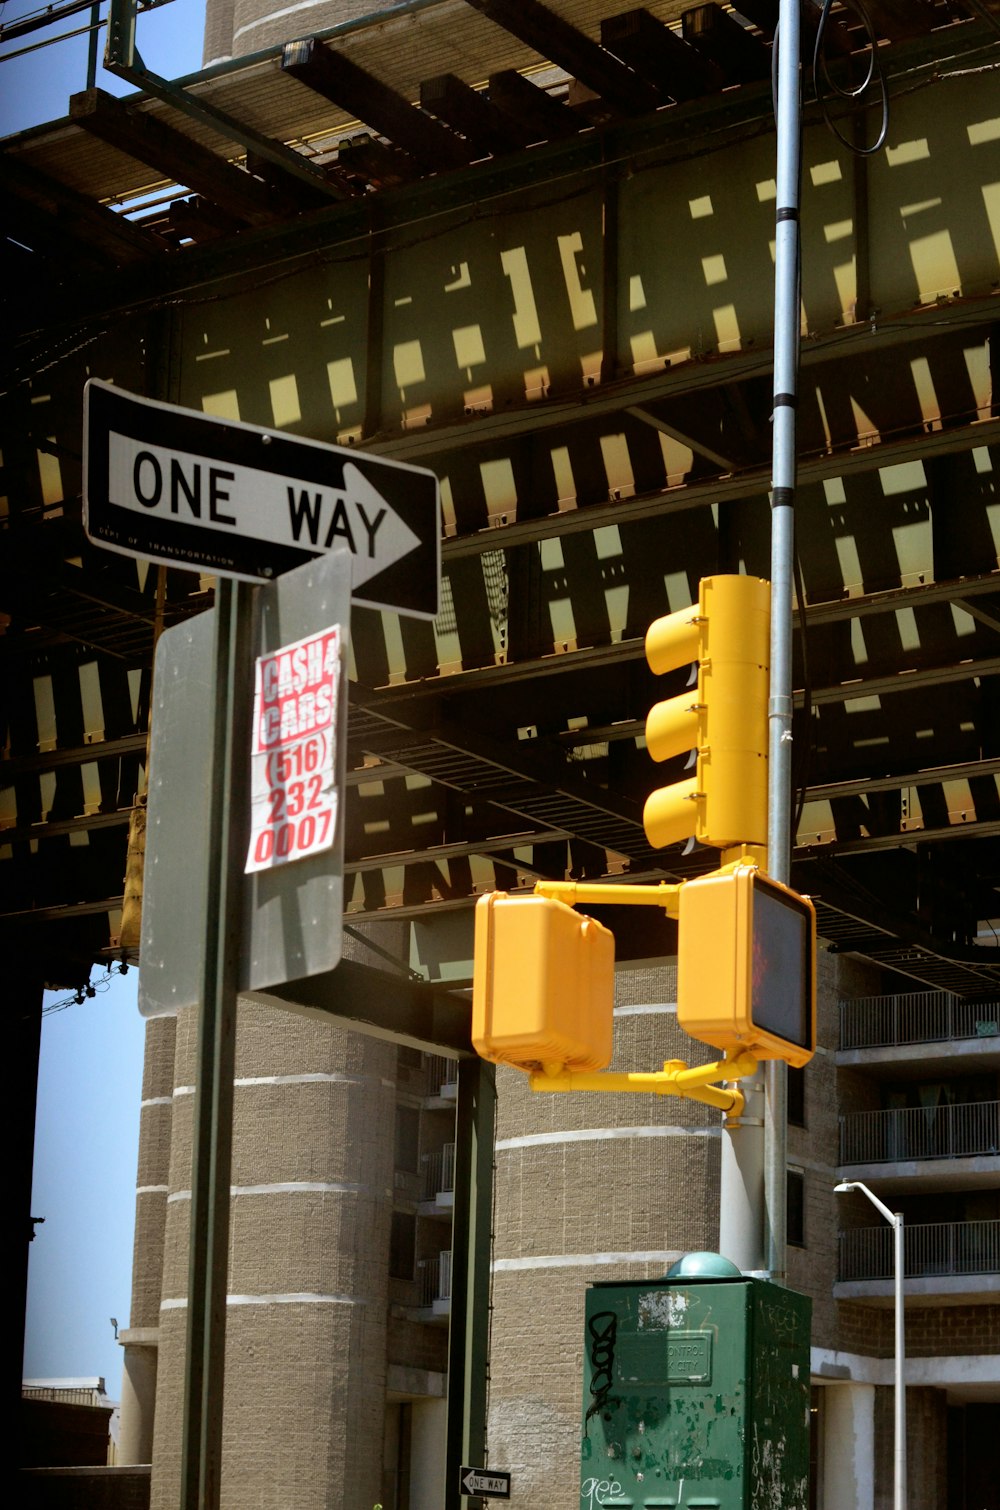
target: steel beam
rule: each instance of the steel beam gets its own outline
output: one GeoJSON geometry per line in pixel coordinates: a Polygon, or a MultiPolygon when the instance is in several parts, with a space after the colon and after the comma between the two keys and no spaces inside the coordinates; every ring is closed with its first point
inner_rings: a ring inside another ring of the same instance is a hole
{"type": "Polygon", "coordinates": [[[637,115],[654,110],[665,100],[658,90],[587,36],[537,0],[466,0],[469,4],[534,49],[540,57],[557,65],[624,115],[637,115]]]}
{"type": "Polygon", "coordinates": [[[431,171],[466,166],[473,156],[467,144],[437,120],[423,112],[341,52],[328,47],[314,37],[287,43],[283,48],[281,64],[283,71],[317,93],[356,116],[359,120],[399,146],[412,158],[431,171]]]}
{"type": "Polygon", "coordinates": [[[265,991],[242,994],[241,998],[326,1021],[337,1020],[352,1030],[428,1052],[463,1058],[475,1057],[471,1042],[471,1019],[468,998],[431,983],[342,959],[336,970],[285,983],[265,991]]]}
{"type": "Polygon", "coordinates": [[[165,179],[197,191],[244,224],[263,225],[288,212],[289,202],[262,182],[149,113],[133,109],[96,87],[70,97],[70,116],[74,123],[160,173],[165,179]]]}

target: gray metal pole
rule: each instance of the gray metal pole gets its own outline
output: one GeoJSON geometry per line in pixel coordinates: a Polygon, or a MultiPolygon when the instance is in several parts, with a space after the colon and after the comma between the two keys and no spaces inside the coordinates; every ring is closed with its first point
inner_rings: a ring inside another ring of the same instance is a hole
{"type": "MultiPolygon", "coordinates": [[[[772,460],[771,617],[769,725],[768,866],[770,874],[787,885],[790,873],[792,693],[791,644],[796,444],[795,410],[799,361],[799,230],[800,126],[799,81],[800,25],[799,0],[780,0],[778,47],[775,294],[772,460]]],[[[720,1251],[746,1272],[766,1272],[780,1284],[785,1276],[786,1216],[787,1072],[784,1062],[771,1062],[744,1088],[748,1100],[744,1117],[723,1125],[720,1194],[720,1251]]]]}
{"type": "Polygon", "coordinates": [[[904,1250],[904,1221],[902,1213],[896,1212],[892,1219],[894,1230],[895,1373],[894,1378],[894,1510],[906,1510],[906,1416],[905,1369],[904,1250]]]}
{"type": "Polygon", "coordinates": [[[719,1251],[745,1274],[763,1275],[765,1268],[763,1241],[764,1177],[764,1087],[760,1071],[751,1080],[741,1083],[746,1100],[743,1114],[737,1119],[727,1117],[723,1124],[720,1157],[720,1218],[719,1251]]]}
{"type": "Polygon", "coordinates": [[[216,591],[213,678],[216,689],[208,828],[206,945],[201,1003],[195,1109],[181,1487],[181,1510],[217,1510],[220,1497],[236,1014],[241,928],[241,886],[248,806],[248,768],[246,727],[249,723],[251,587],[221,578],[216,591]]]}
{"type": "MultiPolygon", "coordinates": [[[[771,876],[788,885],[791,865],[792,625],[796,467],[796,412],[800,346],[799,205],[801,155],[800,74],[800,0],[780,0],[778,38],[778,81],[774,371],[772,457],[771,609],[771,643],[769,729],[768,863],[771,876]]],[[[767,1232],[767,1268],[773,1280],[784,1282],[786,1259],[787,1066],[775,1060],[765,1067],[764,1185],[767,1232]]]]}
{"type": "Polygon", "coordinates": [[[860,1190],[893,1228],[894,1240],[894,1310],[895,1332],[894,1385],[894,1475],[893,1510],[906,1510],[906,1432],[904,1280],[905,1268],[904,1237],[904,1219],[901,1213],[894,1213],[862,1181],[844,1181],[834,1187],[835,1193],[843,1193],[860,1190]]]}
{"type": "Polygon", "coordinates": [[[491,1295],[490,1284],[494,1138],[496,1104],[495,1067],[476,1057],[459,1060],[454,1213],[452,1236],[452,1274],[444,1496],[444,1510],[478,1506],[482,1500],[463,1496],[460,1487],[460,1467],[486,1467],[487,1421],[487,1389],[491,1295]]]}

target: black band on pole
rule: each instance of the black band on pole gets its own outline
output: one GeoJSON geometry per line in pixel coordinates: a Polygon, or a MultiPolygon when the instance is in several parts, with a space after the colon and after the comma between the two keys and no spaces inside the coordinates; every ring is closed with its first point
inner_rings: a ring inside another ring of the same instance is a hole
{"type": "Polygon", "coordinates": [[[777,209],[776,214],[776,219],[778,222],[790,220],[798,221],[799,217],[799,211],[797,207],[782,207],[777,209]]]}
{"type": "Polygon", "coordinates": [[[794,507],[795,489],[790,487],[775,487],[772,492],[771,503],[772,509],[779,507],[794,507]]]}
{"type": "Polygon", "coordinates": [[[792,393],[783,392],[774,395],[773,402],[773,408],[784,407],[797,408],[797,395],[792,393]]]}

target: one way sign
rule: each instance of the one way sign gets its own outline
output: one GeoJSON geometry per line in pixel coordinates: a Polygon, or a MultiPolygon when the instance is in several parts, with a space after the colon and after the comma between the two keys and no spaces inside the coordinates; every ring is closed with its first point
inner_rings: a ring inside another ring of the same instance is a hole
{"type": "Polygon", "coordinates": [[[120,553],[251,581],[271,579],[343,543],[353,558],[352,599],[358,603],[430,619],[437,615],[440,577],[440,506],[438,480],[431,471],[331,445],[138,397],[92,378],[84,391],[84,528],[91,541],[120,553]]]}
{"type": "Polygon", "coordinates": [[[507,1471],[480,1469],[463,1466],[460,1470],[460,1484],[462,1494],[470,1496],[477,1495],[506,1499],[510,1499],[511,1487],[511,1473],[507,1471]]]}

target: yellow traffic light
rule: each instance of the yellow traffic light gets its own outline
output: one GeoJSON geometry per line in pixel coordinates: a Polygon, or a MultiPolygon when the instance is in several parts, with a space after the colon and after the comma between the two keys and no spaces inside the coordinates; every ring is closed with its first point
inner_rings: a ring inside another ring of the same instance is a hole
{"type": "Polygon", "coordinates": [[[614,936],[606,927],[560,901],[541,896],[513,897],[496,891],[479,899],[475,915],[472,1042],[481,1057],[527,1070],[549,1067],[552,1074],[562,1067],[583,1070],[605,1068],[612,1058],[614,971],[614,936]]]}
{"type": "Polygon", "coordinates": [[[782,1059],[795,1066],[805,1065],[815,1052],[815,990],[816,918],[812,901],[768,877],[754,865],[737,865],[683,884],[680,895],[678,942],[678,1023],[690,1036],[729,1052],[745,1049],[759,1059],[782,1059]]]}
{"type": "Polygon", "coordinates": [[[767,844],[767,774],[770,584],[755,577],[730,575],[701,579],[698,604],[656,620],[646,634],[646,659],[654,673],[663,674],[693,661],[697,663],[697,686],[651,708],[646,725],[646,747],[654,761],[663,761],[692,749],[696,751],[695,775],[653,791],[644,807],[644,829],[651,845],[661,848],[692,837],[720,849],[741,844],[767,844]]]}

